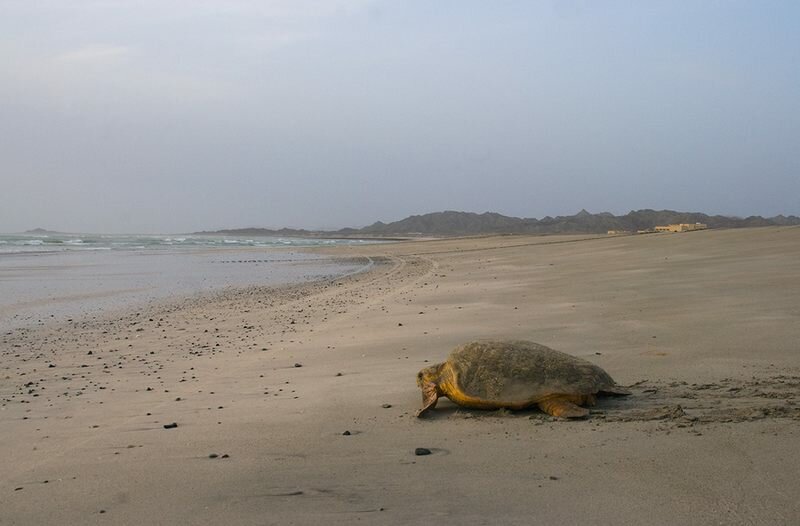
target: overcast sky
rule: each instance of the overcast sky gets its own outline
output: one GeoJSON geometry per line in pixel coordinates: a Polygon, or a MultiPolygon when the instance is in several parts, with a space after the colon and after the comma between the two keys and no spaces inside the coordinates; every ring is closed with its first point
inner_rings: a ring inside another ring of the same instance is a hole
{"type": "Polygon", "coordinates": [[[401,219],[408,215],[442,210],[489,211],[524,217],[573,214],[581,209],[621,213],[640,208],[663,208],[735,215],[800,213],[800,2],[738,1],[607,1],[219,0],[0,0],[0,231],[11,232],[37,227],[82,232],[179,232],[242,226],[335,228],[401,219]]]}

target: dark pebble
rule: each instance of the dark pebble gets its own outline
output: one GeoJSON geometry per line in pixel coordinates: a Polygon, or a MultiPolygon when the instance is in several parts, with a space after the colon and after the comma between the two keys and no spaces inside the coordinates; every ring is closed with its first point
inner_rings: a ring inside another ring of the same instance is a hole
{"type": "Polygon", "coordinates": [[[552,480],[559,480],[559,477],[555,476],[549,476],[549,479],[552,480]]]}
{"type": "Polygon", "coordinates": [[[387,403],[384,404],[383,403],[381,407],[387,409],[392,407],[392,405],[387,403]]]}
{"type": "Polygon", "coordinates": [[[213,459],[218,458],[218,454],[214,453],[208,455],[208,458],[213,459]]]}
{"type": "Polygon", "coordinates": [[[347,430],[342,433],[343,436],[350,436],[351,434],[352,433],[348,430],[347,430]]]}
{"type": "Polygon", "coordinates": [[[178,426],[178,424],[173,422],[173,423],[163,425],[164,429],[170,429],[177,428],[178,426]]]}
{"type": "Polygon", "coordinates": [[[228,454],[224,454],[220,457],[223,459],[227,459],[230,458],[230,455],[228,454]]]}
{"type": "Polygon", "coordinates": [[[302,364],[298,363],[295,363],[294,366],[295,367],[297,368],[302,367],[302,364]]]}
{"type": "Polygon", "coordinates": [[[420,456],[429,455],[432,453],[430,449],[424,448],[416,448],[414,452],[416,456],[420,456]]]}
{"type": "Polygon", "coordinates": [[[340,377],[344,375],[340,372],[338,372],[335,376],[340,377]]]}

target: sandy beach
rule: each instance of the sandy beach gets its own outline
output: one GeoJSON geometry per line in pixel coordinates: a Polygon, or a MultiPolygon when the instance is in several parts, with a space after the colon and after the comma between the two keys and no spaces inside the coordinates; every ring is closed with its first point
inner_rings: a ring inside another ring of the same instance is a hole
{"type": "Polygon", "coordinates": [[[499,236],[311,249],[313,253],[372,262],[369,272],[298,286],[231,290],[208,297],[162,303],[111,317],[81,318],[3,332],[0,343],[0,525],[63,524],[412,524],[431,521],[473,524],[800,524],[800,250],[798,226],[635,236],[499,236]],[[535,410],[514,413],[464,410],[443,399],[427,419],[413,416],[422,401],[414,377],[422,366],[444,360],[454,345],[480,338],[524,338],[593,361],[634,392],[629,398],[601,399],[587,420],[556,420],[535,410]],[[430,448],[432,455],[415,456],[418,447],[430,448]]]}

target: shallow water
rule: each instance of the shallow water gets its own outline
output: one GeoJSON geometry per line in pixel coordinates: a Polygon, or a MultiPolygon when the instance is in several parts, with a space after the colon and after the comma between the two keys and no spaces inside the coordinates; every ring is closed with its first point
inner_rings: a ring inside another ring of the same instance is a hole
{"type": "Polygon", "coordinates": [[[365,265],[338,263],[318,256],[291,251],[265,248],[214,248],[182,247],[177,248],[110,250],[106,251],[80,250],[4,253],[0,255],[0,331],[41,325],[52,322],[96,316],[161,300],[191,296],[227,287],[236,287],[291,284],[360,271],[365,265]]]}

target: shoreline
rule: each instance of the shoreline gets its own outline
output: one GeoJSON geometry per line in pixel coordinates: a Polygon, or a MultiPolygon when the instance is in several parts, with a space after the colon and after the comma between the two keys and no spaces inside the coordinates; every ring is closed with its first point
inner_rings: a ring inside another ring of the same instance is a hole
{"type": "Polygon", "coordinates": [[[800,518],[800,492],[793,483],[800,462],[793,453],[800,430],[800,359],[795,343],[800,337],[796,262],[800,257],[800,228],[707,231],[693,235],[601,237],[591,242],[569,236],[469,238],[310,250],[331,257],[376,257],[370,271],[322,282],[286,288],[245,288],[101,321],[78,320],[62,326],[0,335],[0,455],[13,461],[0,479],[1,523],[122,524],[136,522],[188,524],[349,523],[359,520],[398,525],[436,516],[462,523],[671,523],[791,524],[800,518]],[[631,398],[601,400],[587,421],[556,421],[534,410],[515,413],[462,410],[444,399],[427,419],[413,418],[421,397],[413,379],[421,367],[444,358],[452,347],[467,340],[493,337],[530,339],[595,362],[635,392],[631,398]],[[415,457],[415,447],[431,448],[432,456],[415,457]]]}
{"type": "Polygon", "coordinates": [[[50,321],[102,316],[108,311],[121,314],[130,309],[141,309],[154,302],[196,295],[213,294],[213,290],[265,285],[269,286],[325,279],[333,275],[359,271],[370,264],[368,260],[337,260],[317,254],[306,253],[296,250],[253,248],[181,248],[176,250],[102,252],[86,251],[16,254],[0,258],[0,282],[4,292],[0,302],[0,332],[22,327],[41,327],[50,321]]]}

